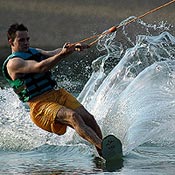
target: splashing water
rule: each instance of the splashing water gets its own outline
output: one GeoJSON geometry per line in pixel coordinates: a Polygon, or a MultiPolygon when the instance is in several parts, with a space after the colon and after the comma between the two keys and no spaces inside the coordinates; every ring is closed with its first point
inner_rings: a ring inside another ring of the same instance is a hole
{"type": "MultiPolygon", "coordinates": [[[[174,61],[175,55],[175,38],[171,34],[163,30],[168,30],[170,26],[168,27],[166,25],[161,24],[161,26],[153,27],[159,30],[158,35],[137,35],[136,38],[135,45],[131,38],[128,38],[128,32],[123,28],[123,33],[134,46],[129,48],[124,48],[126,47],[116,41],[118,33],[115,33],[109,36],[105,36],[99,43],[98,47],[101,51],[106,49],[107,54],[100,57],[92,63],[94,71],[91,77],[80,94],[79,99],[96,117],[102,128],[104,136],[112,133],[122,140],[124,147],[124,152],[127,153],[138,146],[147,142],[158,145],[166,145],[170,146],[175,144],[175,140],[172,136],[172,134],[175,130],[174,123],[175,123],[174,116],[175,112],[174,103],[175,94],[174,90],[175,84],[175,65],[174,61]],[[116,59],[120,59],[119,63],[109,72],[104,70],[105,62],[112,57],[116,59]]],[[[149,28],[147,24],[146,28],[146,32],[153,29],[152,24],[149,28]]],[[[138,21],[139,25],[145,26],[145,23],[138,21]]]]}

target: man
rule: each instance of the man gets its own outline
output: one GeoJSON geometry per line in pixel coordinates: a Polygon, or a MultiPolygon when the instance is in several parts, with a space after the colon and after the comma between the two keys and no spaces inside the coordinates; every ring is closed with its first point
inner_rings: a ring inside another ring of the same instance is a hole
{"type": "Polygon", "coordinates": [[[76,50],[81,51],[88,48],[88,45],[66,43],[62,49],[59,48],[55,50],[51,51],[46,51],[41,49],[31,48],[29,45],[30,41],[29,33],[27,27],[22,24],[17,24],[17,23],[10,26],[7,33],[8,41],[11,47],[12,53],[6,60],[3,65],[3,74],[5,78],[9,83],[19,97],[20,101],[27,102],[30,108],[30,115],[32,120],[36,125],[45,130],[59,135],[63,135],[66,131],[67,126],[71,127],[83,138],[92,144],[95,145],[100,155],[101,155],[101,148],[102,134],[100,129],[97,123],[92,115],[69,93],[63,88],[55,89],[56,82],[52,79],[49,71],[56,65],[64,58],[72,53],[76,50]]]}

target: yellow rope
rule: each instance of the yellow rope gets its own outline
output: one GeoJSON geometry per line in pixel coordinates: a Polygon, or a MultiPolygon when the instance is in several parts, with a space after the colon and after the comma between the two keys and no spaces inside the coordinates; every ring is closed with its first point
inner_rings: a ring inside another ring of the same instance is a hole
{"type": "Polygon", "coordinates": [[[91,46],[97,42],[101,37],[105,35],[113,32],[120,28],[129,24],[136,21],[136,20],[141,19],[146,16],[163,8],[175,2],[175,0],[173,0],[169,2],[162,5],[147,12],[135,18],[130,20],[124,24],[123,25],[115,26],[114,26],[105,32],[100,34],[95,35],[84,39],[78,42],[74,43],[74,44],[78,43],[82,43],[92,39],[97,38],[97,39],[89,44],[89,46],[91,46]]]}

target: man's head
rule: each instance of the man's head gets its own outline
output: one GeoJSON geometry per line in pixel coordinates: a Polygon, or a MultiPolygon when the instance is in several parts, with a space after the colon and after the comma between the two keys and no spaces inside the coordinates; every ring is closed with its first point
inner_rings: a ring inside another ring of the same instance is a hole
{"type": "Polygon", "coordinates": [[[21,24],[16,23],[11,25],[7,32],[8,41],[12,49],[12,51],[16,52],[19,51],[25,52],[28,51],[29,45],[29,38],[30,40],[29,36],[27,27],[26,27],[22,24],[21,24]]]}

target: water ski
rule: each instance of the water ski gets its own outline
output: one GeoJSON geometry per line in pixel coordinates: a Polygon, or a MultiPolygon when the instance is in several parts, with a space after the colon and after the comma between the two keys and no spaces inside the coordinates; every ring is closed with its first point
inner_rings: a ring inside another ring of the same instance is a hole
{"type": "Polygon", "coordinates": [[[123,167],[123,161],[122,156],[123,158],[122,144],[120,140],[113,135],[109,135],[105,137],[102,141],[102,156],[106,161],[106,169],[109,171],[114,171],[123,167]]]}

